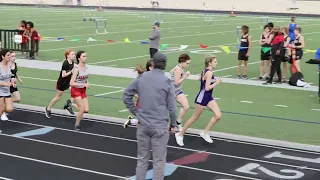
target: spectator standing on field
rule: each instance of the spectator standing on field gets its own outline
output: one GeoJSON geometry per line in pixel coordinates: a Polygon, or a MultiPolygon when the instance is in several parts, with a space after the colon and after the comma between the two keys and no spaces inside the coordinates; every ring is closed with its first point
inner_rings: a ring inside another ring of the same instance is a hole
{"type": "Polygon", "coordinates": [[[123,95],[123,99],[124,103],[131,113],[139,119],[139,124],[137,126],[137,155],[136,180],[145,180],[149,164],[149,160],[152,152],[153,162],[153,180],[164,180],[164,170],[166,162],[167,150],[167,145],[169,138],[169,131],[174,132],[176,129],[176,104],[174,88],[173,84],[169,78],[165,75],[164,71],[166,67],[167,61],[166,55],[160,53],[156,53],[153,58],[153,69],[148,72],[144,72],[141,77],[134,80],[126,89],[123,95]],[[139,106],[136,108],[133,98],[138,93],[139,101],[139,106]],[[170,127],[169,124],[169,119],[168,115],[170,115],[170,127]]]}
{"type": "Polygon", "coordinates": [[[154,54],[158,52],[160,39],[161,37],[160,31],[159,27],[160,29],[160,24],[159,22],[155,22],[153,26],[153,30],[150,36],[149,35],[150,45],[150,51],[149,49],[150,54],[150,58],[153,58],[154,54]]]}

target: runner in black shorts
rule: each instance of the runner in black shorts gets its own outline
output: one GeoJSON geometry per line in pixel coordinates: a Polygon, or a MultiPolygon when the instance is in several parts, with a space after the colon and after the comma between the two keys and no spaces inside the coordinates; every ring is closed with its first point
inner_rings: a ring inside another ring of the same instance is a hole
{"type": "MultiPolygon", "coordinates": [[[[22,84],[22,80],[21,79],[18,75],[17,73],[18,71],[17,63],[15,61],[16,57],[16,53],[12,52],[11,53],[11,69],[12,77],[10,78],[14,78],[19,81],[20,84],[22,84]]],[[[17,86],[10,86],[10,93],[12,94],[13,98],[13,102],[20,102],[20,94],[18,89],[17,86]]]]}
{"type": "Polygon", "coordinates": [[[285,55],[283,59],[282,58],[283,70],[283,74],[282,72],[283,78],[283,82],[287,82],[286,77],[288,69],[287,64],[289,57],[291,54],[291,50],[288,48],[287,48],[290,43],[291,39],[289,35],[288,34],[288,29],[287,27],[283,27],[281,30],[284,35],[285,39],[284,38],[285,43],[284,44],[284,48],[286,48],[285,53],[285,55]]]}
{"type": "Polygon", "coordinates": [[[248,79],[247,73],[248,67],[248,61],[251,49],[252,44],[252,40],[250,35],[248,34],[249,32],[249,27],[245,25],[240,29],[242,29],[242,33],[240,47],[238,54],[238,76],[239,80],[241,78],[248,79]],[[242,61],[244,64],[244,71],[242,77],[241,74],[241,69],[242,61]]]}
{"type": "MultiPolygon", "coordinates": [[[[50,103],[45,109],[45,113],[48,118],[52,117],[51,116],[51,109],[54,105],[55,103],[59,101],[63,94],[65,90],[69,89],[70,85],[71,75],[72,77],[72,71],[74,67],[74,63],[75,53],[73,50],[66,50],[65,52],[65,56],[66,60],[63,63],[59,78],[56,85],[57,92],[56,96],[52,99],[50,103]]],[[[66,106],[65,104],[64,109],[67,109],[71,114],[75,114],[74,113],[72,109],[72,105],[71,100],[68,100],[66,106]]]]}
{"type": "MultiPolygon", "coordinates": [[[[266,51],[263,51],[263,49],[261,49],[261,54],[260,61],[261,59],[260,66],[260,74],[259,79],[262,80],[264,75],[264,61],[267,61],[267,65],[266,76],[268,78],[270,73],[271,63],[271,54],[270,50],[266,51]]],[[[260,44],[262,48],[270,48],[271,50],[271,46],[270,43],[267,42],[269,38],[270,34],[270,30],[271,30],[269,25],[268,24],[264,26],[264,31],[262,35],[261,36],[259,43],[260,44]]]]}
{"type": "MultiPolygon", "coordinates": [[[[301,58],[302,60],[303,54],[303,49],[305,45],[304,37],[301,34],[301,29],[300,27],[296,27],[294,31],[295,35],[295,39],[293,43],[294,43],[292,47],[295,48],[296,52],[296,61],[295,66],[298,72],[301,72],[300,63],[301,58]]],[[[292,59],[290,57],[289,63],[292,64],[292,59]]],[[[290,69],[292,70],[292,65],[291,65],[290,69]]]]}

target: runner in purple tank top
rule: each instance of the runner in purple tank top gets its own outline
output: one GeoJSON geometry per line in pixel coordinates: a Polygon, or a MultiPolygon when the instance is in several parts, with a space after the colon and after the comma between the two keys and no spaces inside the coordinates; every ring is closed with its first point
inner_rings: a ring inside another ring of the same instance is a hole
{"type": "Polygon", "coordinates": [[[205,60],[205,69],[202,71],[200,79],[200,91],[197,96],[195,100],[195,109],[192,116],[190,118],[184,125],[183,129],[179,132],[175,134],[176,141],[178,145],[182,146],[184,145],[183,141],[183,137],[187,129],[196,121],[197,121],[204,110],[207,106],[212,112],[213,110],[214,115],[206,127],[201,133],[200,131],[200,136],[206,141],[209,143],[213,143],[213,141],[210,136],[209,133],[210,130],[222,116],[220,109],[218,105],[212,96],[213,90],[217,85],[221,83],[221,78],[219,77],[215,79],[214,74],[213,76],[212,70],[216,68],[217,62],[217,60],[215,56],[208,56],[205,60]]]}

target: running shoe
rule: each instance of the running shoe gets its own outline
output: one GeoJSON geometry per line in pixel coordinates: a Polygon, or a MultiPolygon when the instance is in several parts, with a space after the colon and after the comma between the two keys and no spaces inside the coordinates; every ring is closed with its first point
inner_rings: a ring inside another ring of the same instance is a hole
{"type": "Polygon", "coordinates": [[[47,118],[51,118],[51,110],[48,110],[46,106],[45,109],[45,114],[47,118]]]}
{"type": "Polygon", "coordinates": [[[75,125],[74,130],[79,131],[81,131],[82,127],[79,125],[75,125]]]}
{"type": "Polygon", "coordinates": [[[175,132],[175,136],[176,142],[179,146],[184,146],[183,138],[184,137],[180,135],[178,131],[176,134],[175,132]]]}
{"type": "Polygon", "coordinates": [[[131,126],[131,121],[133,118],[133,117],[129,115],[127,118],[127,120],[123,125],[124,128],[127,128],[130,124],[131,126]]]}
{"type": "Polygon", "coordinates": [[[206,142],[211,143],[213,143],[213,141],[208,133],[205,134],[203,131],[199,134],[206,142]]]}
{"type": "Polygon", "coordinates": [[[1,114],[1,120],[4,121],[5,121],[9,120],[7,116],[6,112],[3,112],[2,116],[1,114]]]}
{"type": "Polygon", "coordinates": [[[67,110],[70,114],[74,115],[75,114],[72,108],[72,102],[69,100],[68,99],[65,105],[64,104],[64,109],[67,110]]]}

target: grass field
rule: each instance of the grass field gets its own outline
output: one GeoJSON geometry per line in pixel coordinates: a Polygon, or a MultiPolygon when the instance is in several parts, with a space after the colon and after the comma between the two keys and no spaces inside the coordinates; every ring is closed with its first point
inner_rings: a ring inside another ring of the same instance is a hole
{"type": "MultiPolygon", "coordinates": [[[[63,53],[65,49],[70,48],[77,50],[85,50],[88,54],[88,64],[118,68],[133,68],[139,63],[145,63],[148,59],[148,45],[141,45],[140,41],[146,41],[150,33],[154,17],[153,13],[144,12],[140,15],[151,17],[144,19],[138,18],[139,12],[127,11],[118,12],[114,11],[96,12],[89,12],[108,19],[108,35],[96,35],[95,30],[95,22],[82,21],[83,14],[90,11],[70,9],[43,9],[15,7],[2,7],[0,13],[1,29],[15,29],[22,19],[33,21],[43,37],[40,48],[40,59],[44,61],[55,61],[61,63],[63,59],[63,53]],[[123,38],[129,38],[132,43],[124,43],[123,38]],[[87,42],[87,38],[93,38],[98,41],[87,42]],[[64,38],[64,41],[57,41],[58,38],[64,38]],[[81,41],[70,41],[75,38],[81,41]],[[115,40],[111,43],[107,40],[115,40]]],[[[320,115],[319,106],[315,92],[293,90],[224,83],[215,89],[214,94],[223,112],[223,118],[213,130],[223,132],[295,142],[320,145],[319,135],[320,115]]],[[[218,68],[214,75],[232,78],[236,76],[237,53],[236,27],[245,24],[249,26],[254,42],[254,50],[250,56],[248,77],[252,79],[259,77],[260,48],[257,41],[262,32],[260,17],[256,16],[242,16],[231,18],[226,15],[216,15],[212,24],[205,23],[203,14],[168,13],[163,15],[164,23],[161,24],[162,37],[161,44],[169,44],[168,49],[164,51],[169,57],[168,70],[177,64],[177,55],[183,53],[177,50],[182,45],[190,46],[182,52],[188,52],[192,58],[192,63],[190,69],[191,74],[199,74],[203,67],[203,58],[205,54],[216,54],[218,58],[218,68]],[[231,53],[227,54],[219,47],[225,45],[230,47],[231,53]],[[209,45],[209,49],[201,49],[199,43],[209,45]],[[200,51],[204,54],[194,53],[200,51]]],[[[124,118],[129,115],[122,101],[122,91],[132,79],[126,78],[117,78],[105,76],[91,75],[90,80],[92,87],[88,92],[90,96],[90,113],[124,118]]],[[[21,103],[42,106],[46,106],[55,94],[55,83],[58,76],[58,71],[33,69],[20,67],[19,72],[24,82],[20,87],[22,98],[21,103]]],[[[319,35],[318,29],[320,25],[320,21],[315,19],[299,17],[298,24],[302,27],[306,42],[307,49],[318,49],[316,40],[319,35]]],[[[199,89],[199,81],[187,80],[184,85],[183,90],[188,96],[190,106],[193,107],[193,101],[199,89]]],[[[316,67],[302,63],[302,68],[307,81],[317,85],[316,67]]],[[[203,128],[211,116],[212,112],[206,111],[193,128],[203,128]]],[[[278,25],[283,26],[289,24],[289,17],[269,17],[269,20],[278,25]]],[[[65,95],[63,100],[57,104],[55,108],[60,108],[69,95],[65,95]]],[[[313,53],[305,53],[304,61],[313,57],[313,53]]],[[[190,117],[192,109],[186,117],[190,117]]]]}

